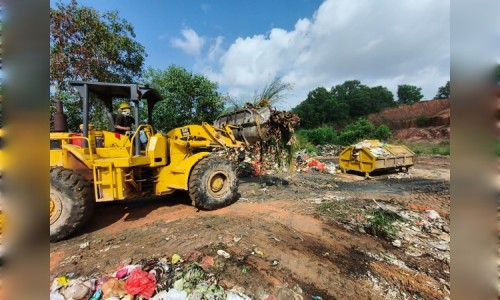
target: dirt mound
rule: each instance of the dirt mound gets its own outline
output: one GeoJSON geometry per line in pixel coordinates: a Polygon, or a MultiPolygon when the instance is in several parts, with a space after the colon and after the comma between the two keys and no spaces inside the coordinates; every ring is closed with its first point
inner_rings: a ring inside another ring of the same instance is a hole
{"type": "Polygon", "coordinates": [[[397,130],[393,132],[393,138],[396,140],[401,140],[407,142],[419,142],[438,143],[449,140],[450,136],[450,126],[438,126],[440,127],[418,128],[410,128],[397,130]]]}
{"type": "Polygon", "coordinates": [[[450,125],[450,103],[448,99],[443,99],[441,100],[435,100],[423,101],[408,105],[402,105],[398,107],[386,109],[378,113],[369,115],[368,119],[376,126],[383,124],[387,125],[393,130],[404,129],[406,128],[450,125]]]}

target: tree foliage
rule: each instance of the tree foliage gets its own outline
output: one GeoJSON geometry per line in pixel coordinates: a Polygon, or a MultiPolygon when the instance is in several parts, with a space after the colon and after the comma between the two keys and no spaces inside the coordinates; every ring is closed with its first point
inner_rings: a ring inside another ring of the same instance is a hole
{"type": "MultiPolygon", "coordinates": [[[[50,84],[55,87],[55,92],[51,98],[51,112],[55,111],[52,99],[57,98],[63,101],[70,131],[78,131],[79,125],[82,121],[82,103],[75,91],[70,89],[68,82],[74,80],[131,83],[135,81],[142,75],[144,59],[146,55],[144,47],[136,41],[133,26],[125,20],[120,18],[117,12],[99,12],[92,8],[79,5],[76,0],[65,4],[58,2],[55,9],[50,8],[50,84]]],[[[91,98],[89,108],[90,121],[99,129],[107,128],[107,119],[105,107],[99,100],[91,98]]]]}
{"type": "Polygon", "coordinates": [[[313,128],[329,124],[336,124],[380,111],[385,108],[395,106],[393,94],[386,88],[381,86],[371,87],[362,84],[357,80],[351,80],[335,86],[329,91],[323,87],[319,87],[309,93],[306,99],[293,109],[293,112],[299,115],[301,119],[301,128],[313,128]]]}
{"type": "Polygon", "coordinates": [[[445,85],[438,88],[438,91],[434,99],[449,99],[450,95],[450,81],[447,81],[445,85]]]}
{"type": "Polygon", "coordinates": [[[415,103],[423,99],[423,96],[421,92],[422,88],[412,85],[404,84],[402,85],[398,85],[397,94],[398,98],[398,102],[401,104],[410,104],[415,103]]]}
{"type": "Polygon", "coordinates": [[[217,83],[212,82],[203,75],[194,74],[179,66],[171,65],[165,70],[149,68],[146,72],[144,82],[157,89],[165,100],[156,104],[153,113],[153,123],[157,129],[166,132],[176,127],[192,124],[200,124],[203,122],[213,122],[218,115],[224,110],[224,100],[217,90],[218,86],[217,83]]]}
{"type": "Polygon", "coordinates": [[[55,85],[60,89],[67,89],[67,80],[89,80],[130,83],[137,79],[142,73],[143,64],[146,55],[144,47],[136,41],[133,26],[127,21],[118,17],[117,11],[101,13],[92,8],[78,5],[77,0],[73,0],[67,4],[58,1],[55,9],[50,8],[50,74],[51,84],[55,85]]]}
{"type": "Polygon", "coordinates": [[[315,145],[336,144],[338,139],[338,133],[334,128],[326,126],[313,129],[303,129],[298,131],[297,134],[300,137],[304,137],[310,142],[315,145]]]}
{"type": "Polygon", "coordinates": [[[338,132],[332,127],[325,126],[313,129],[302,129],[297,132],[297,136],[302,139],[302,144],[307,145],[308,141],[314,145],[333,144],[346,146],[353,144],[365,139],[377,139],[383,141],[389,141],[392,137],[392,133],[387,125],[381,125],[375,128],[367,118],[359,118],[346,126],[342,131],[338,132]]]}

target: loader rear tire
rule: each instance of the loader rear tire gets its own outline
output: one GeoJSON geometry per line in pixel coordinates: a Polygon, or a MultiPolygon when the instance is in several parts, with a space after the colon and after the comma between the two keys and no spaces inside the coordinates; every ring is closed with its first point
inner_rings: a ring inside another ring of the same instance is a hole
{"type": "Polygon", "coordinates": [[[88,181],[81,175],[71,170],[62,168],[55,168],[50,171],[50,241],[53,242],[59,241],[67,237],[80,228],[92,215],[95,203],[93,188],[92,183],[88,181]]]}
{"type": "Polygon", "coordinates": [[[189,180],[189,195],[195,207],[205,210],[213,210],[228,206],[237,200],[237,192],[238,184],[236,175],[230,162],[221,158],[205,157],[194,166],[191,172],[189,180]]]}

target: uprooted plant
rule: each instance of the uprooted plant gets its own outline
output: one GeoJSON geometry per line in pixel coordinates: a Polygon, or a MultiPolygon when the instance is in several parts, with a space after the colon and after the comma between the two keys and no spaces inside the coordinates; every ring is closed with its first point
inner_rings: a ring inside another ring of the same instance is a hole
{"type": "Polygon", "coordinates": [[[366,227],[368,232],[375,236],[392,241],[396,238],[400,228],[399,222],[404,222],[407,220],[395,212],[389,210],[385,210],[381,208],[377,208],[369,211],[366,217],[367,221],[366,227]]]}

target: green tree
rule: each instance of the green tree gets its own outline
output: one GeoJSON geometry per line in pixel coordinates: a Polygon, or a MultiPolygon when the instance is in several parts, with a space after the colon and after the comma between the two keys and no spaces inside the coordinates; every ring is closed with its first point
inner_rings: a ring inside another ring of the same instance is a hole
{"type": "Polygon", "coordinates": [[[415,103],[423,99],[423,96],[421,92],[422,89],[419,87],[411,85],[404,84],[402,85],[398,85],[397,95],[398,97],[398,102],[401,104],[410,104],[415,103]]]}
{"type": "Polygon", "coordinates": [[[450,97],[450,81],[447,81],[445,85],[438,88],[438,91],[434,99],[449,99],[450,97]]]}
{"type": "MultiPolygon", "coordinates": [[[[80,80],[131,83],[137,80],[142,75],[144,59],[146,55],[144,47],[136,41],[133,26],[127,21],[118,17],[117,11],[100,13],[92,8],[79,5],[76,0],[66,3],[58,2],[55,8],[50,8],[50,83],[56,89],[51,98],[51,111],[53,111],[53,99],[58,98],[62,100],[65,106],[65,112],[68,118],[68,125],[70,130],[77,131],[82,120],[81,111],[82,104],[78,96],[70,88],[68,82],[72,80],[80,80]]],[[[98,128],[106,128],[107,120],[104,106],[97,99],[91,99],[90,108],[90,121],[98,128]]]]}
{"type": "Polygon", "coordinates": [[[56,9],[50,9],[50,76],[51,84],[55,85],[60,89],[68,89],[67,80],[91,80],[130,83],[137,79],[141,76],[146,53],[144,47],[136,41],[133,26],[127,21],[119,17],[116,11],[101,13],[92,8],[78,5],[77,0],[73,0],[66,5],[59,1],[56,5],[56,9]]]}
{"type": "Polygon", "coordinates": [[[391,91],[389,91],[386,87],[380,86],[375,86],[377,87],[372,87],[370,92],[371,98],[372,107],[371,107],[374,112],[378,112],[386,108],[396,106],[397,103],[394,101],[394,97],[391,91]]]}
{"type": "Polygon", "coordinates": [[[157,89],[165,100],[156,104],[153,114],[153,123],[157,129],[166,132],[176,127],[183,126],[189,124],[200,124],[203,122],[213,122],[218,115],[224,110],[224,100],[217,90],[218,86],[217,83],[212,82],[203,75],[194,74],[179,66],[171,65],[165,70],[149,68],[146,72],[144,80],[146,83],[157,89]]]}
{"type": "Polygon", "coordinates": [[[378,112],[385,108],[394,106],[394,99],[392,94],[386,87],[379,86],[371,88],[363,84],[358,80],[349,80],[340,85],[337,85],[331,89],[332,95],[341,103],[348,105],[348,114],[350,118],[358,118],[369,114],[378,112]]]}
{"type": "Polygon", "coordinates": [[[295,113],[301,118],[301,128],[313,128],[346,119],[348,114],[348,106],[344,103],[340,103],[328,90],[323,87],[319,87],[310,92],[305,100],[292,110],[295,113]]]}

